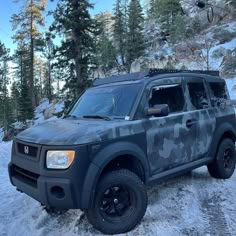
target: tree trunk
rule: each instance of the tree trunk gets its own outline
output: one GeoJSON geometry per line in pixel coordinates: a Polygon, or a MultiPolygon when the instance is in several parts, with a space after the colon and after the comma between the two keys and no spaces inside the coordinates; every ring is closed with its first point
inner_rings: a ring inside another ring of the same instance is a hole
{"type": "Polygon", "coordinates": [[[20,52],[20,80],[21,86],[23,83],[23,59],[22,52],[20,52]]]}
{"type": "Polygon", "coordinates": [[[48,70],[49,74],[48,79],[48,97],[50,103],[51,101],[52,97],[51,99],[52,94],[51,87],[51,61],[49,58],[48,63],[48,70]]]}
{"type": "Polygon", "coordinates": [[[34,93],[34,43],[33,26],[33,15],[32,8],[33,0],[31,0],[31,17],[30,21],[31,25],[30,38],[30,70],[29,87],[29,93],[31,100],[32,104],[32,108],[34,109],[36,105],[34,93]]]}
{"type": "MultiPolygon", "coordinates": [[[[83,79],[81,75],[82,71],[81,61],[80,59],[82,55],[80,54],[82,54],[80,46],[79,37],[79,33],[75,31],[72,31],[72,39],[75,45],[75,61],[76,79],[76,86],[75,90],[76,92],[76,96],[78,97],[80,93],[79,89],[78,89],[80,85],[83,81],[83,79]]],[[[78,0],[72,0],[72,4],[74,5],[74,9],[76,9],[78,4],[78,0]]]]}

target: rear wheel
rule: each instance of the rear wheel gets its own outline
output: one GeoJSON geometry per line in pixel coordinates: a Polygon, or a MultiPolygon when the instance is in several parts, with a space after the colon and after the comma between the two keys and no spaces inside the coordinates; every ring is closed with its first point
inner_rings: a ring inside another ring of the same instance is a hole
{"type": "Polygon", "coordinates": [[[234,142],[230,139],[224,139],[220,144],[214,162],[208,165],[208,170],[211,176],[215,178],[223,179],[227,179],[231,177],[233,174],[235,169],[236,159],[236,155],[235,146],[234,142]]]}
{"type": "Polygon", "coordinates": [[[109,173],[102,177],[99,183],[97,188],[97,192],[93,209],[86,210],[86,214],[89,221],[94,227],[103,233],[108,234],[115,234],[124,233],[129,231],[133,229],[142,219],[145,213],[147,205],[147,195],[144,183],[139,179],[137,175],[128,170],[123,169],[123,170],[114,171],[109,173]]]}

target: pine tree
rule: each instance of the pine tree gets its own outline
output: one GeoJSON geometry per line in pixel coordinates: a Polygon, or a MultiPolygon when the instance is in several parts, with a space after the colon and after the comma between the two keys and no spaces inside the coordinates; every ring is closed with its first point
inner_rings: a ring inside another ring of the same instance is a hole
{"type": "Polygon", "coordinates": [[[127,63],[130,70],[131,63],[136,59],[144,55],[145,45],[144,37],[143,32],[143,27],[144,21],[141,4],[140,4],[139,0],[132,0],[130,3],[129,7],[128,16],[129,16],[128,21],[128,35],[127,52],[127,63]]]}
{"type": "Polygon", "coordinates": [[[201,25],[200,20],[198,16],[196,16],[193,20],[192,25],[193,35],[197,35],[198,34],[201,32],[201,25]]]}
{"type": "Polygon", "coordinates": [[[176,17],[175,22],[170,28],[170,39],[172,43],[176,43],[177,42],[185,39],[186,37],[186,25],[184,19],[182,15],[178,14],[176,17]]]}
{"type": "MultiPolygon", "coordinates": [[[[30,70],[29,83],[28,81],[29,87],[29,94],[31,101],[33,109],[36,104],[35,100],[34,89],[34,58],[35,52],[36,42],[40,39],[41,35],[38,28],[44,26],[44,21],[42,13],[44,12],[47,2],[47,0],[25,0],[23,6],[21,10],[18,14],[13,14],[11,19],[13,30],[17,30],[13,38],[17,42],[20,44],[25,44],[29,45],[30,49],[29,54],[30,52],[30,70]]],[[[20,0],[16,0],[17,3],[20,0]]]]}
{"type": "Polygon", "coordinates": [[[179,0],[158,0],[158,5],[157,12],[159,20],[161,24],[161,28],[162,32],[166,35],[169,35],[171,30],[171,28],[175,23],[177,16],[181,14],[182,12],[182,10],[181,5],[179,0]]]}
{"type": "Polygon", "coordinates": [[[34,113],[32,107],[31,100],[29,96],[29,86],[25,78],[23,78],[23,81],[20,87],[19,105],[19,121],[21,121],[25,123],[28,119],[29,120],[33,119],[34,115],[34,113]]]}
{"type": "Polygon", "coordinates": [[[13,114],[13,118],[16,120],[19,120],[19,107],[20,91],[20,85],[19,81],[14,81],[11,87],[11,98],[13,114]]]}
{"type": "Polygon", "coordinates": [[[27,45],[21,44],[23,45],[18,45],[18,47],[13,56],[13,61],[15,65],[14,72],[14,81],[16,81],[12,84],[17,87],[17,91],[12,89],[12,96],[13,104],[15,104],[14,106],[17,110],[14,111],[14,115],[15,114],[17,119],[24,122],[28,119],[32,119],[34,115],[32,104],[32,102],[29,91],[29,87],[30,67],[30,49],[27,45]],[[16,101],[17,99],[17,103],[15,101],[16,101]]]}
{"type": "Polygon", "coordinates": [[[111,30],[110,28],[112,24],[111,20],[113,16],[108,12],[104,12],[106,13],[99,14],[96,18],[100,28],[100,35],[98,36],[97,49],[97,65],[102,68],[105,74],[114,67],[116,66],[116,58],[115,49],[113,45],[112,40],[111,30]]]}
{"type": "Polygon", "coordinates": [[[55,33],[64,36],[60,46],[56,48],[56,54],[58,61],[57,65],[67,71],[67,83],[66,88],[68,88],[72,99],[77,97],[86,85],[86,81],[88,77],[89,73],[90,66],[93,61],[95,54],[95,44],[94,39],[97,32],[96,25],[89,12],[93,7],[92,3],[91,5],[88,0],[60,0],[55,11],[53,12],[54,20],[53,24],[50,28],[51,33],[55,33]]]}
{"type": "Polygon", "coordinates": [[[157,15],[158,9],[157,11],[158,5],[158,0],[150,0],[149,2],[148,13],[148,15],[147,13],[149,19],[155,19],[153,20],[157,19],[157,15]]]}
{"type": "Polygon", "coordinates": [[[0,112],[0,127],[3,126],[6,135],[8,129],[8,125],[12,122],[12,111],[11,100],[8,91],[9,79],[10,81],[9,76],[8,63],[10,59],[9,52],[9,51],[0,41],[0,112]]]}
{"type": "Polygon", "coordinates": [[[175,68],[175,67],[170,60],[168,60],[166,66],[165,65],[164,69],[174,70],[175,68]]]}
{"type": "Polygon", "coordinates": [[[125,9],[122,0],[116,0],[115,6],[114,9],[114,17],[113,34],[114,42],[117,53],[117,64],[121,64],[123,67],[127,69],[126,61],[125,56],[126,58],[127,42],[127,20],[126,7],[125,9]]]}
{"type": "Polygon", "coordinates": [[[46,78],[48,75],[48,69],[46,64],[44,60],[43,60],[39,57],[35,57],[35,70],[34,68],[35,74],[34,72],[35,81],[34,85],[35,89],[35,95],[37,103],[39,103],[39,102],[42,98],[47,97],[48,93],[48,82],[46,78]]]}
{"type": "Polygon", "coordinates": [[[52,79],[53,81],[52,74],[52,61],[54,57],[55,50],[55,46],[52,39],[50,34],[46,34],[46,38],[44,39],[44,43],[43,54],[47,60],[47,79],[46,89],[47,89],[46,95],[49,100],[50,102],[52,98],[52,79]]]}

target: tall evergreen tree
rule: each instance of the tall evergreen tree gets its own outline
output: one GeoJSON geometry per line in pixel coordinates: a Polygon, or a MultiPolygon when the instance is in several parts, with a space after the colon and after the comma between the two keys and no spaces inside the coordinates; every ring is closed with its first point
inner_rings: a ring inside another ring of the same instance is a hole
{"type": "Polygon", "coordinates": [[[181,14],[182,12],[181,3],[180,5],[180,0],[158,0],[158,5],[157,12],[159,20],[161,24],[161,28],[162,32],[166,35],[169,35],[171,30],[171,27],[175,24],[177,16],[181,14]]]}
{"type": "Polygon", "coordinates": [[[170,27],[170,38],[172,43],[176,43],[177,42],[185,39],[186,37],[186,25],[184,19],[182,15],[178,14],[176,17],[174,24],[170,27]]]}
{"type": "Polygon", "coordinates": [[[126,61],[125,56],[126,58],[127,42],[127,21],[126,8],[124,8],[124,5],[122,0],[116,0],[115,6],[114,9],[114,17],[113,34],[114,42],[117,53],[117,63],[122,65],[122,66],[126,68],[126,61]]]}
{"type": "Polygon", "coordinates": [[[51,40],[50,34],[47,34],[45,39],[44,42],[43,54],[47,60],[47,71],[48,71],[47,75],[48,75],[46,79],[47,79],[47,82],[46,87],[47,91],[46,95],[51,102],[52,97],[52,63],[55,51],[55,46],[52,39],[51,40]]]}
{"type": "Polygon", "coordinates": [[[201,25],[200,20],[198,16],[195,16],[192,23],[192,31],[193,35],[192,33],[193,36],[199,34],[201,31],[201,25]]]}
{"type": "Polygon", "coordinates": [[[18,113],[19,117],[19,121],[21,121],[25,123],[28,119],[29,120],[33,119],[34,115],[34,113],[32,107],[31,100],[29,96],[29,86],[27,82],[28,82],[24,77],[22,83],[20,87],[19,104],[19,111],[18,113]]]}
{"type": "Polygon", "coordinates": [[[29,91],[30,66],[30,50],[29,46],[22,44],[23,45],[18,45],[18,47],[15,52],[13,56],[13,61],[15,66],[14,69],[14,75],[13,73],[14,82],[12,88],[12,96],[13,104],[16,110],[14,111],[15,117],[16,118],[24,122],[28,119],[32,119],[34,115],[32,104],[32,102],[29,91]]]}
{"type": "Polygon", "coordinates": [[[127,54],[127,62],[130,70],[131,63],[136,59],[143,55],[144,55],[145,45],[144,37],[143,32],[143,27],[144,21],[142,9],[141,5],[139,0],[131,0],[129,7],[128,16],[128,33],[127,54]]]}
{"type": "Polygon", "coordinates": [[[149,2],[148,13],[147,15],[149,19],[157,19],[157,15],[158,9],[157,10],[158,6],[158,0],[150,0],[149,2]]]}
{"type": "Polygon", "coordinates": [[[78,96],[83,89],[86,85],[86,81],[88,77],[90,66],[92,62],[95,52],[94,37],[97,31],[95,22],[88,11],[94,7],[90,4],[88,0],[59,0],[56,10],[53,13],[54,21],[50,29],[51,33],[56,33],[64,36],[60,46],[56,48],[57,52],[56,54],[58,61],[58,66],[64,66],[67,70],[67,87],[72,95],[72,99],[78,96]]]}
{"type": "Polygon", "coordinates": [[[9,51],[0,41],[0,112],[0,127],[3,126],[4,128],[5,133],[7,132],[8,126],[12,121],[12,110],[10,97],[8,92],[9,78],[8,63],[10,59],[9,55],[9,51]]]}
{"type": "Polygon", "coordinates": [[[97,54],[96,52],[97,58],[97,65],[102,68],[102,69],[104,73],[105,74],[114,67],[116,66],[116,58],[115,49],[113,45],[111,31],[110,27],[112,26],[112,16],[109,12],[105,12],[98,15],[96,18],[100,28],[100,33],[98,37],[97,48],[97,54]]]}
{"type": "Polygon", "coordinates": [[[16,120],[19,120],[19,106],[20,102],[19,104],[20,94],[20,85],[19,81],[14,81],[11,87],[11,98],[13,114],[13,118],[16,120]]]}
{"type": "MultiPolygon", "coordinates": [[[[41,35],[38,28],[44,26],[44,21],[42,13],[45,9],[48,0],[24,0],[23,6],[18,14],[13,14],[11,20],[13,28],[16,32],[13,37],[15,41],[21,44],[23,42],[28,45],[30,49],[29,54],[30,52],[30,72],[28,84],[29,86],[29,96],[31,100],[33,109],[36,104],[35,100],[34,89],[34,62],[35,48],[38,41],[41,35]]],[[[17,3],[20,0],[16,0],[17,3]]]]}

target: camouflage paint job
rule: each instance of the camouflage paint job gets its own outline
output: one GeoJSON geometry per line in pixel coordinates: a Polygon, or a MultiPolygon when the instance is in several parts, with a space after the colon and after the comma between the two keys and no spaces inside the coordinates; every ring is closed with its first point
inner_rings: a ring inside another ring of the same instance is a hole
{"type": "MultiPolygon", "coordinates": [[[[96,189],[101,173],[108,163],[119,155],[130,155],[142,162],[144,169],[145,183],[150,183],[154,180],[158,180],[163,175],[168,177],[170,172],[180,173],[180,169],[189,170],[208,163],[214,158],[219,142],[225,132],[231,132],[235,140],[236,134],[236,127],[235,112],[228,99],[209,100],[213,97],[207,85],[208,81],[224,82],[222,79],[210,76],[184,73],[177,73],[138,79],[143,86],[130,114],[130,119],[124,120],[115,120],[77,119],[69,118],[49,121],[24,131],[17,136],[13,144],[12,158],[9,167],[10,180],[14,180],[14,173],[11,169],[15,166],[23,168],[30,172],[39,174],[38,188],[33,190],[30,186],[22,182],[17,182],[16,187],[46,205],[61,208],[74,208],[87,209],[92,207],[96,189]],[[165,117],[147,117],[145,113],[153,86],[182,84],[185,101],[184,107],[182,112],[169,114],[165,117]],[[76,157],[72,166],[64,171],[51,171],[46,168],[45,163],[46,151],[57,150],[64,150],[72,149],[76,151],[76,157]],[[196,110],[191,103],[186,82],[187,78],[206,78],[205,84],[208,96],[209,106],[201,110],[196,110]],[[18,152],[16,142],[39,147],[39,153],[36,160],[18,152]],[[59,200],[53,197],[49,188],[54,185],[62,186],[67,191],[65,201],[59,200]],[[186,125],[189,120],[194,122],[192,126],[186,125]]],[[[135,86],[138,81],[128,81],[135,86]]]]}
{"type": "MultiPolygon", "coordinates": [[[[219,100],[216,106],[201,110],[195,110],[189,98],[189,94],[184,76],[173,76],[172,74],[171,78],[155,79],[145,84],[146,88],[139,102],[136,114],[132,120],[116,120],[108,121],[91,119],[87,120],[79,119],[79,120],[70,118],[46,122],[42,124],[27,130],[18,135],[17,139],[27,142],[43,145],[61,146],[62,145],[81,145],[95,143],[103,143],[103,147],[107,144],[114,143],[118,140],[129,140],[129,137],[142,136],[143,138],[142,142],[137,145],[144,151],[148,160],[151,172],[153,174],[185,164],[206,156],[212,143],[217,123],[216,119],[222,116],[226,117],[235,117],[233,109],[227,101],[221,100],[219,105],[219,100]],[[150,97],[152,87],[170,84],[182,84],[185,98],[185,106],[183,111],[175,114],[170,114],[166,117],[158,117],[147,118],[144,113],[144,109],[148,106],[148,101],[150,97]],[[185,124],[190,120],[196,121],[189,129],[185,124]]],[[[233,119],[230,121],[236,123],[233,119]]]]}

